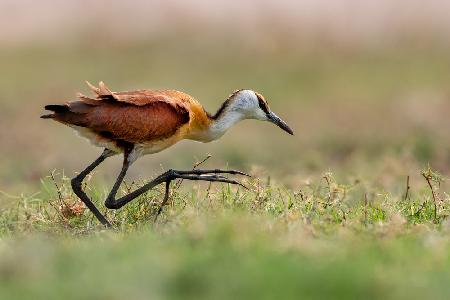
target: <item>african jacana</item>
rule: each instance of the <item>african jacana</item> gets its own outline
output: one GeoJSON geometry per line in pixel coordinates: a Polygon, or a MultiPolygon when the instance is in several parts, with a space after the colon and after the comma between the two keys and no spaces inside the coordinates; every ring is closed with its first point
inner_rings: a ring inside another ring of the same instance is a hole
{"type": "Polygon", "coordinates": [[[93,144],[104,148],[103,154],[71,181],[73,191],[95,215],[102,224],[110,226],[109,222],[98,210],[82,189],[82,182],[88,174],[108,157],[121,153],[124,154],[123,166],[112,189],[104,202],[108,209],[118,209],[145,192],[162,183],[166,183],[165,196],[158,214],[168,199],[170,182],[178,178],[184,179],[222,182],[236,184],[241,184],[220,174],[234,174],[247,175],[243,172],[232,170],[197,170],[185,171],[169,170],[138,189],[118,199],[114,199],[118,190],[130,165],[143,155],[159,152],[183,139],[188,139],[203,142],[209,142],[219,138],[232,126],[243,119],[254,119],[272,122],[288,133],[293,134],[289,126],[270,110],[266,101],[260,94],[251,90],[238,90],[230,95],[215,114],[211,115],[190,95],[174,90],[143,90],[120,92],[113,92],[101,81],[98,87],[88,84],[96,96],[92,98],[78,93],[79,100],[60,105],[46,105],[45,109],[54,112],[40,117],[53,119],[71,127],[93,144]]]}

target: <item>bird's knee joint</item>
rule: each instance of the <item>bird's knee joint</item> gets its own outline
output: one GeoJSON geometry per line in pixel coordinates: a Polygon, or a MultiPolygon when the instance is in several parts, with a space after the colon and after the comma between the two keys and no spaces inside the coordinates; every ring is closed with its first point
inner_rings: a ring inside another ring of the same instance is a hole
{"type": "Polygon", "coordinates": [[[168,177],[166,178],[172,179],[174,179],[172,178],[176,175],[176,171],[172,169],[170,169],[164,174],[168,177]]]}
{"type": "Polygon", "coordinates": [[[111,209],[117,209],[119,208],[116,203],[114,199],[107,198],[104,204],[106,208],[111,209]]]}
{"type": "Polygon", "coordinates": [[[82,181],[77,177],[71,179],[71,184],[72,188],[74,191],[78,191],[81,190],[82,181]]]}

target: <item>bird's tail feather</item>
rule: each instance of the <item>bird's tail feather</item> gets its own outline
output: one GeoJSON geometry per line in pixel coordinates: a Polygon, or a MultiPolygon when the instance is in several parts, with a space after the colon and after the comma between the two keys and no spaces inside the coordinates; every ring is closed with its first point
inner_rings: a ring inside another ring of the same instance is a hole
{"type": "Polygon", "coordinates": [[[57,115],[55,114],[67,112],[69,111],[69,109],[67,105],[46,105],[44,108],[47,110],[52,111],[55,113],[51,114],[42,115],[41,118],[46,119],[50,119],[55,117],[57,115]]]}

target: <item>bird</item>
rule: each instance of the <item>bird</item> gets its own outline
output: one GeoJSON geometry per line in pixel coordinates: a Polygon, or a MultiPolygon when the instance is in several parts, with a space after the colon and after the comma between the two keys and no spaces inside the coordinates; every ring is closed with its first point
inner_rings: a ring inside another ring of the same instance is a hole
{"type": "Polygon", "coordinates": [[[78,93],[76,100],[60,104],[45,105],[44,109],[53,112],[40,117],[54,120],[72,128],[82,137],[86,138],[95,146],[103,148],[102,154],[70,181],[73,191],[102,224],[108,227],[112,226],[105,216],[101,213],[82,189],[82,183],[86,176],[107,158],[119,154],[123,154],[122,168],[104,204],[109,209],[119,209],[140,195],[165,182],[165,195],[157,214],[158,216],[168,199],[170,183],[176,179],[198,180],[214,182],[223,182],[238,185],[243,185],[236,180],[228,178],[223,174],[250,176],[243,172],[235,170],[196,170],[183,171],[170,169],[136,190],[116,200],[117,192],[130,166],[141,156],[159,152],[185,139],[206,143],[219,139],[231,127],[242,120],[249,119],[271,122],[293,136],[293,131],[283,120],[270,110],[268,103],[262,95],[250,89],[240,89],[233,92],[222,104],[215,114],[209,114],[196,99],[186,93],[175,90],[141,90],[113,92],[101,81],[97,87],[86,81],[95,96],[88,96],[78,93]]]}

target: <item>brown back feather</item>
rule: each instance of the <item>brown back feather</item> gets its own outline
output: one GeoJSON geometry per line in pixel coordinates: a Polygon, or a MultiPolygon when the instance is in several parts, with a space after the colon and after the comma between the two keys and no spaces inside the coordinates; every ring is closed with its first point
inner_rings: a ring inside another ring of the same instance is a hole
{"type": "Polygon", "coordinates": [[[189,122],[190,118],[186,104],[189,99],[187,94],[175,91],[155,91],[147,90],[113,93],[101,82],[99,88],[92,87],[97,95],[96,99],[79,94],[79,101],[70,102],[66,104],[67,110],[55,113],[52,117],[56,120],[69,125],[74,125],[88,128],[100,135],[112,139],[121,140],[132,143],[139,143],[163,139],[171,136],[183,125],[189,122]]]}

